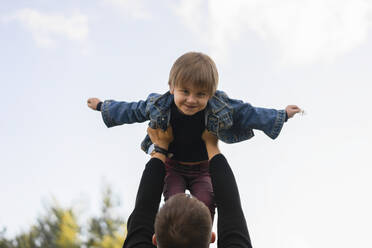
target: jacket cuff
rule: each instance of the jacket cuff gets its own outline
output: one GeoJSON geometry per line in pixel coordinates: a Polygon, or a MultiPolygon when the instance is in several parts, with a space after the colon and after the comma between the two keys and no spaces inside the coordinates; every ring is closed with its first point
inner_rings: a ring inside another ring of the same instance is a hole
{"type": "Polygon", "coordinates": [[[96,107],[97,112],[98,111],[101,111],[102,103],[103,102],[99,102],[96,107]]]}
{"type": "Polygon", "coordinates": [[[278,110],[277,115],[275,120],[274,125],[271,132],[270,131],[269,137],[273,139],[277,138],[280,133],[281,130],[286,119],[286,111],[284,110],[278,110]]]}
{"type": "Polygon", "coordinates": [[[106,100],[102,103],[101,108],[101,114],[104,122],[107,127],[112,127],[117,125],[111,117],[110,118],[109,107],[110,103],[114,101],[110,100],[106,100]]]}

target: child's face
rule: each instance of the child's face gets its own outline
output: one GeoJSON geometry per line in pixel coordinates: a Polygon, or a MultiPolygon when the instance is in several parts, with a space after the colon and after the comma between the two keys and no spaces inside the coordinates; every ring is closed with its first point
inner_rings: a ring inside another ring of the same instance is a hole
{"type": "Polygon", "coordinates": [[[180,85],[178,86],[170,86],[170,93],[174,95],[174,101],[177,107],[183,114],[188,115],[193,115],[198,112],[206,108],[208,101],[210,97],[207,91],[194,86],[190,86],[180,85]]]}

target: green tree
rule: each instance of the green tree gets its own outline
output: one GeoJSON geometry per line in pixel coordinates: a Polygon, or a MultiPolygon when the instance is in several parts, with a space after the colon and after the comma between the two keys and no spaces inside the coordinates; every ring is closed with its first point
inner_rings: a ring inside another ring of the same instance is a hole
{"type": "Polygon", "coordinates": [[[101,211],[100,216],[95,218],[91,218],[89,225],[87,247],[98,248],[112,248],[121,247],[124,241],[126,235],[126,231],[124,221],[116,216],[113,210],[116,207],[120,205],[119,201],[115,201],[113,196],[112,191],[109,187],[106,187],[103,192],[103,203],[101,207],[101,211]]]}
{"type": "Polygon", "coordinates": [[[30,228],[28,232],[24,232],[16,236],[14,239],[10,240],[5,239],[3,234],[0,243],[2,248],[37,248],[41,247],[46,248],[60,248],[64,247],[79,248],[82,244],[79,238],[81,228],[79,226],[75,215],[72,209],[64,209],[56,204],[55,206],[48,208],[45,215],[37,219],[37,223],[30,228]]]}
{"type": "Polygon", "coordinates": [[[86,225],[79,225],[77,214],[72,207],[68,208],[62,208],[55,202],[50,206],[46,208],[46,213],[37,219],[36,223],[30,227],[28,231],[21,233],[10,239],[6,237],[6,229],[0,230],[0,248],[90,248],[121,248],[124,241],[126,233],[124,221],[115,215],[115,208],[120,205],[118,201],[115,201],[110,187],[106,186],[103,192],[103,198],[101,210],[99,216],[89,218],[86,225]]]}

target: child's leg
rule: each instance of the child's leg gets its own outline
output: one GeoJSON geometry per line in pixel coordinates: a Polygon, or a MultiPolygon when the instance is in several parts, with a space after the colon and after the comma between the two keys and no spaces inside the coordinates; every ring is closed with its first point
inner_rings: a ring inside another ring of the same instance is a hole
{"type": "Polygon", "coordinates": [[[205,162],[207,163],[204,163],[200,164],[200,173],[191,180],[189,182],[189,186],[191,194],[204,203],[209,209],[211,214],[212,220],[214,219],[215,209],[215,204],[214,197],[213,188],[210,175],[209,172],[209,163],[205,162]]]}
{"type": "Polygon", "coordinates": [[[186,188],[186,184],[185,179],[182,174],[178,172],[174,167],[178,165],[175,162],[167,159],[165,165],[166,171],[166,175],[164,181],[164,190],[163,190],[165,201],[169,199],[169,197],[170,197],[178,193],[184,193],[186,188]]]}

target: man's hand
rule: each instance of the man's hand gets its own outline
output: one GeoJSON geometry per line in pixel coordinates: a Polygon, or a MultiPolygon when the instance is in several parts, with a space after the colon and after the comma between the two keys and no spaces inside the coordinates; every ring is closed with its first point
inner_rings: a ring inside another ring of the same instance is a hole
{"type": "Polygon", "coordinates": [[[206,145],[207,153],[208,151],[208,157],[210,161],[215,155],[216,155],[220,153],[220,151],[218,147],[218,138],[212,133],[205,129],[202,135],[202,138],[206,145]]]}
{"type": "Polygon", "coordinates": [[[87,103],[88,107],[94,110],[97,110],[97,106],[100,101],[101,103],[101,100],[97,98],[89,98],[87,101],[87,103]]]}
{"type": "MultiPolygon", "coordinates": [[[[169,145],[173,140],[173,134],[171,125],[169,125],[166,131],[163,130],[159,128],[158,129],[154,129],[150,127],[147,128],[147,132],[152,142],[161,148],[168,150],[169,145]]],[[[167,157],[163,154],[159,153],[156,152],[151,155],[152,158],[156,158],[160,159],[164,164],[167,157]]]]}
{"type": "Polygon", "coordinates": [[[287,112],[288,119],[291,118],[297,113],[301,112],[301,110],[298,106],[294,105],[289,105],[285,108],[286,114],[287,112]]]}
{"type": "Polygon", "coordinates": [[[162,148],[167,150],[169,145],[173,140],[173,134],[171,125],[169,125],[166,131],[163,130],[159,128],[158,129],[154,129],[150,127],[148,127],[147,132],[152,142],[158,146],[162,148]]]}

